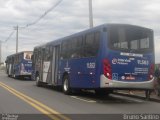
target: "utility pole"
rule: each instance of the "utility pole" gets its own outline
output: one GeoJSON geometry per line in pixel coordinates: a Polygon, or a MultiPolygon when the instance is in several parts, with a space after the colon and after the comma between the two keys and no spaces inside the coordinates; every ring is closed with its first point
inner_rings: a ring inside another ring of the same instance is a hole
{"type": "Polygon", "coordinates": [[[16,53],[18,53],[18,27],[19,29],[18,25],[15,27],[14,27],[17,32],[16,35],[16,53]]]}
{"type": "Polygon", "coordinates": [[[92,0],[89,0],[89,20],[90,28],[94,27],[93,26],[93,18],[92,5],[92,0]]]}

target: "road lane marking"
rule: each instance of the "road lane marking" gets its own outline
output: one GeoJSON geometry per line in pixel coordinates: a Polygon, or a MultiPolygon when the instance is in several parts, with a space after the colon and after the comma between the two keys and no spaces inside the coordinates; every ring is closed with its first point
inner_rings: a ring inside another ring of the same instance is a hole
{"type": "Polygon", "coordinates": [[[72,98],[76,99],[87,102],[91,103],[95,103],[97,101],[91,100],[83,99],[76,96],[69,96],[72,98]]]}
{"type": "Polygon", "coordinates": [[[1,82],[0,81],[0,86],[7,90],[13,94],[26,102],[41,112],[49,117],[54,120],[62,120],[60,119],[70,120],[69,118],[63,115],[62,115],[58,112],[52,109],[36,100],[28,96],[27,96],[20,92],[12,88],[1,82]],[[57,117],[54,116],[56,115],[57,117]]]}
{"type": "Polygon", "coordinates": [[[29,101],[22,96],[14,92],[8,88],[9,87],[3,86],[0,82],[0,86],[4,88],[10,92],[11,93],[18,97],[32,106],[41,112],[49,117],[54,120],[60,120],[60,119],[52,115],[50,114],[53,114],[47,111],[35,104],[29,101]]]}
{"type": "Polygon", "coordinates": [[[133,99],[129,98],[126,99],[128,100],[141,103],[144,101],[141,100],[133,99]]]}
{"type": "Polygon", "coordinates": [[[8,88],[4,88],[6,89],[13,94],[18,97],[32,106],[44,114],[50,117],[51,119],[56,120],[60,120],[60,119],[52,115],[49,115],[52,113],[48,113],[50,112],[44,110],[40,107],[31,102],[28,101],[23,97],[15,93],[9,89],[8,88]]]}
{"type": "Polygon", "coordinates": [[[137,102],[142,103],[144,101],[140,100],[136,99],[137,98],[132,98],[127,96],[115,95],[111,95],[114,97],[118,99],[122,99],[129,100],[133,102],[137,102]]]}

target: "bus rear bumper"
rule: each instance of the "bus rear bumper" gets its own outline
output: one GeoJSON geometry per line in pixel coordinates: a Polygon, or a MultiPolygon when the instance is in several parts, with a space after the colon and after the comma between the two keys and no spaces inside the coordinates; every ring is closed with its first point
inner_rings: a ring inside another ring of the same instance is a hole
{"type": "Polygon", "coordinates": [[[154,78],[151,80],[143,82],[125,82],[113,80],[108,79],[103,75],[101,75],[100,78],[100,88],[115,88],[119,89],[117,88],[122,89],[153,89],[154,87],[153,88],[154,84],[154,78]]]}

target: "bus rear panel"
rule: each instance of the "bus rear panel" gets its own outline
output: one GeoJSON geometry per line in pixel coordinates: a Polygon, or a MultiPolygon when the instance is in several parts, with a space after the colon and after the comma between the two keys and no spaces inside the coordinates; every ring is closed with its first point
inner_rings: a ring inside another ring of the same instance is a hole
{"type": "Polygon", "coordinates": [[[30,51],[23,51],[25,52],[21,52],[8,56],[6,60],[6,70],[9,77],[20,78],[29,77],[29,78],[31,77],[32,69],[32,63],[31,58],[32,52],[30,51]]]}
{"type": "Polygon", "coordinates": [[[110,25],[108,29],[105,45],[106,47],[105,51],[103,51],[102,68],[102,73],[100,77],[101,84],[100,85],[101,88],[105,88],[136,89],[153,89],[154,73],[154,57],[153,36],[153,31],[149,29],[136,26],[124,25],[110,25]]]}

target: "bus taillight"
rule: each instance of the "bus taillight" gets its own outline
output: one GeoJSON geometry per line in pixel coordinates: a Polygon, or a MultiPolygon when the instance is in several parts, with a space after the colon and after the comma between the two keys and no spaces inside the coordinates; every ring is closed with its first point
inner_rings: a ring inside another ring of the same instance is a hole
{"type": "Polygon", "coordinates": [[[104,59],[103,62],[103,72],[105,76],[109,79],[112,79],[112,74],[111,65],[108,59],[104,59]]]}
{"type": "Polygon", "coordinates": [[[149,69],[149,73],[148,76],[149,80],[153,79],[154,73],[154,64],[151,64],[149,69]]]}

